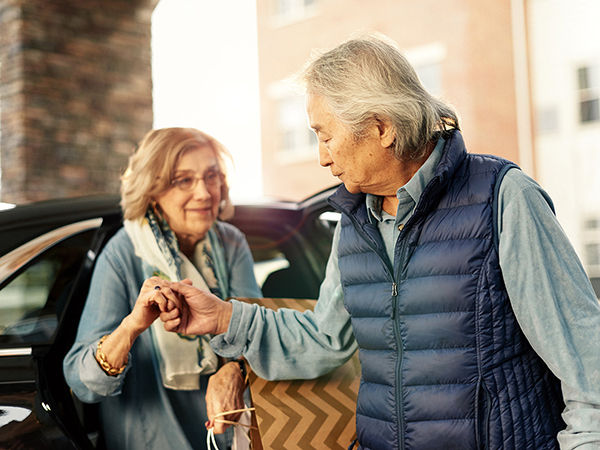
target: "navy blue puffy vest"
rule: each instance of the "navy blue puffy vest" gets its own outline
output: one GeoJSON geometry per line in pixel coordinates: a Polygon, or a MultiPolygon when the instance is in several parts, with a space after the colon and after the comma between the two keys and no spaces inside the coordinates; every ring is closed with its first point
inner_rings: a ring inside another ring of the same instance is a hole
{"type": "Polygon", "coordinates": [[[401,233],[395,248],[395,265],[388,260],[378,227],[368,220],[364,194],[349,194],[343,186],[330,198],[331,203],[342,212],[339,263],[346,305],[359,348],[362,374],[357,406],[357,433],[360,447],[366,449],[558,449],[556,434],[565,426],[560,416],[564,407],[559,382],[531,348],[517,323],[505,289],[498,260],[495,206],[496,190],[503,175],[514,164],[493,156],[467,154],[460,133],[454,130],[449,136],[433,180],[428,184],[412,216],[401,233]]]}

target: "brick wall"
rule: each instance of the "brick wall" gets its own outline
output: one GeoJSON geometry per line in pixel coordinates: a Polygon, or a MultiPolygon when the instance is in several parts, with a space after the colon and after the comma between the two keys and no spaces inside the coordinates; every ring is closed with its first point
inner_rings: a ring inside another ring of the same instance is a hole
{"type": "Polygon", "coordinates": [[[19,203],[55,197],[69,197],[91,193],[118,192],[119,178],[134,145],[152,125],[152,95],[150,29],[151,14],[158,0],[99,0],[95,1],[55,0],[0,0],[0,165],[2,173],[1,201],[19,203]]]}

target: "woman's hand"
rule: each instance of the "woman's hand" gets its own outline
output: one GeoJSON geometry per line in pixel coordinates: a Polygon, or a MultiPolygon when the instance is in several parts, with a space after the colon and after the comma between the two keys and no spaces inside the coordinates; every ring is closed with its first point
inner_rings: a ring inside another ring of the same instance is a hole
{"type": "Polygon", "coordinates": [[[222,434],[232,424],[221,423],[218,419],[224,419],[230,421],[237,421],[241,415],[240,412],[220,417],[215,420],[215,415],[223,412],[241,409],[245,407],[243,399],[243,393],[245,389],[245,380],[243,379],[240,367],[237,362],[229,362],[221,367],[218,371],[209,378],[206,395],[207,415],[209,420],[206,424],[207,429],[214,428],[214,434],[222,434]]]}
{"type": "MultiPolygon", "coordinates": [[[[102,345],[102,351],[108,364],[113,368],[121,368],[127,364],[129,352],[136,338],[153,323],[160,314],[175,309],[179,302],[177,296],[169,287],[169,282],[157,277],[153,277],[146,280],[143,284],[131,314],[125,317],[116,329],[108,335],[102,345]]],[[[100,361],[97,354],[96,359],[100,361]]]]}
{"type": "Polygon", "coordinates": [[[127,318],[127,325],[131,328],[132,332],[138,335],[149,327],[159,316],[163,312],[168,312],[177,306],[179,302],[177,296],[169,287],[169,282],[157,277],[153,277],[144,281],[133,309],[127,318]]]}

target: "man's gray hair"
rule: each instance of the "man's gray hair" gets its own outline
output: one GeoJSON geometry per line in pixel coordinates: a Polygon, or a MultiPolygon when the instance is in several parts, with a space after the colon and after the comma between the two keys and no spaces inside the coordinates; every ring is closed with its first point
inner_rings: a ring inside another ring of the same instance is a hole
{"type": "Polygon", "coordinates": [[[453,109],[428,93],[420,82],[413,67],[395,46],[378,37],[370,35],[356,39],[352,39],[321,55],[309,63],[302,75],[308,93],[321,95],[338,118],[349,126],[356,139],[360,139],[367,125],[378,119],[389,119],[392,123],[395,133],[395,140],[390,149],[399,160],[419,159],[424,155],[427,146],[440,132],[452,128],[459,129],[458,119],[453,109]]]}

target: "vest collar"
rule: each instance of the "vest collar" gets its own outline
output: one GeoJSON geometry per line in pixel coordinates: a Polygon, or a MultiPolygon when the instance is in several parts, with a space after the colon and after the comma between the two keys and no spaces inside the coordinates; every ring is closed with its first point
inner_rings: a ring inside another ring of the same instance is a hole
{"type": "MultiPolygon", "coordinates": [[[[466,150],[461,133],[457,130],[452,130],[445,135],[446,141],[440,161],[435,171],[434,177],[427,185],[423,191],[415,210],[415,215],[428,211],[435,203],[448,184],[457,169],[462,163],[466,157],[466,150]]],[[[368,222],[368,215],[366,205],[366,194],[362,193],[356,194],[349,193],[343,184],[329,197],[328,201],[335,209],[347,215],[356,217],[362,223],[368,222]]]]}
{"type": "Polygon", "coordinates": [[[446,190],[456,171],[464,161],[467,155],[466,148],[461,133],[457,130],[452,130],[448,135],[447,141],[440,161],[436,169],[433,179],[428,183],[423,192],[416,207],[414,215],[416,216],[420,214],[425,213],[434,207],[442,193],[446,190]]]}

